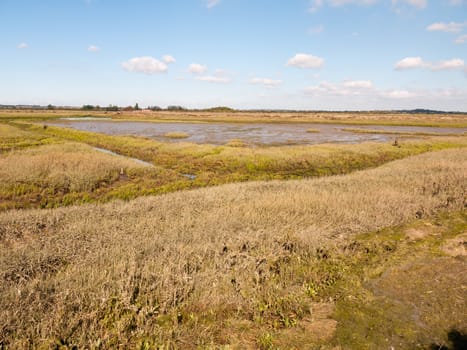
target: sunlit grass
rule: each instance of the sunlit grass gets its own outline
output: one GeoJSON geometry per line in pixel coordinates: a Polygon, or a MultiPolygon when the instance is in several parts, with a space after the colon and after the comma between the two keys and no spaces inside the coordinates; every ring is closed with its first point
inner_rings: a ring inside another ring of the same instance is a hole
{"type": "Polygon", "coordinates": [[[164,137],[175,139],[179,139],[188,138],[190,135],[188,133],[182,132],[169,132],[165,134],[164,133],[164,137]]]}
{"type": "Polygon", "coordinates": [[[443,254],[439,246],[465,229],[465,218],[433,220],[433,215],[445,212],[458,212],[464,209],[465,155],[464,150],[446,150],[417,156],[387,164],[378,168],[342,176],[294,181],[280,181],[233,184],[134,200],[47,210],[15,211],[0,214],[0,337],[9,348],[40,347],[49,348],[59,344],[70,347],[133,348],[169,347],[194,349],[202,347],[262,348],[271,346],[282,348],[344,347],[353,349],[382,348],[386,341],[407,348],[446,341],[449,328],[465,326],[465,302],[460,286],[466,278],[460,274],[462,259],[436,260],[443,254]],[[415,242],[405,237],[406,229],[421,228],[412,223],[417,217],[427,220],[428,236],[415,242]],[[438,284],[431,286],[426,278],[434,279],[430,267],[436,267],[438,284]],[[400,286],[408,288],[401,301],[393,291],[400,286]],[[384,299],[372,287],[381,285],[388,294],[384,299]],[[422,325],[412,315],[432,317],[422,325]],[[446,300],[459,300],[457,306],[444,304],[446,300]],[[445,305],[437,308],[437,299],[445,305]]]}

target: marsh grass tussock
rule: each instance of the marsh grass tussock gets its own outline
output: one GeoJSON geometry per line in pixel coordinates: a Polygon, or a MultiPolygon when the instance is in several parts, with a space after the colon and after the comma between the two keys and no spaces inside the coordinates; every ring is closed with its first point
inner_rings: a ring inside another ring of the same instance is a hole
{"type": "Polygon", "coordinates": [[[163,135],[166,136],[164,137],[175,139],[179,139],[188,138],[190,135],[188,133],[182,132],[169,132],[163,135]]]}
{"type": "Polygon", "coordinates": [[[460,211],[465,207],[466,167],[464,150],[444,150],[392,162],[377,168],[340,176],[303,180],[241,183],[141,198],[131,201],[44,210],[12,211],[0,214],[0,339],[10,348],[35,347],[51,347],[59,343],[71,346],[104,348],[156,346],[196,348],[231,344],[251,348],[276,342],[271,333],[299,330],[313,309],[312,303],[324,289],[346,274],[345,266],[333,265],[332,247],[356,235],[410,222],[417,217],[425,218],[446,211],[460,211]],[[317,266],[331,266],[328,270],[317,270],[317,266]]]}

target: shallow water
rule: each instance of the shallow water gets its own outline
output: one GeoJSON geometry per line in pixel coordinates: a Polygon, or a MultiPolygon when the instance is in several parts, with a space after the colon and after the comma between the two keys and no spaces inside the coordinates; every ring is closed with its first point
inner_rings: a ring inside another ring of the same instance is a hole
{"type": "Polygon", "coordinates": [[[255,123],[242,124],[232,123],[168,123],[89,120],[76,121],[68,119],[47,124],[57,126],[68,127],[80,130],[116,135],[130,135],[147,137],[166,142],[187,142],[213,144],[218,145],[225,144],[230,140],[239,139],[250,145],[281,145],[333,143],[358,143],[366,141],[373,141],[386,142],[394,139],[397,135],[386,134],[356,133],[342,130],[349,128],[404,132],[415,132],[449,134],[463,134],[467,129],[461,128],[418,127],[408,126],[353,126],[338,124],[308,124],[304,123],[290,124],[255,123]],[[181,139],[172,139],[163,135],[170,132],[180,132],[187,133],[189,137],[181,139]],[[316,129],[320,132],[306,132],[310,129],[316,129]]]}

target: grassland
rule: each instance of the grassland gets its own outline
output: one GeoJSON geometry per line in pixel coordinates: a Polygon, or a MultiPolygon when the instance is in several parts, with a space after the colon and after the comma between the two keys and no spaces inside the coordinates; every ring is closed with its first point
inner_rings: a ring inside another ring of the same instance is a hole
{"type": "Polygon", "coordinates": [[[424,348],[432,343],[449,345],[448,332],[465,332],[465,273],[465,256],[450,257],[442,248],[466,231],[465,200],[465,154],[463,150],[445,150],[396,161],[378,168],[342,176],[294,181],[257,182],[222,186],[137,199],[133,201],[46,210],[12,211],[0,215],[0,272],[0,339],[11,348],[60,346],[85,348],[205,348],[209,347],[254,348],[377,348],[393,346],[399,348],[424,348]]]}
{"type": "MultiPolygon", "coordinates": [[[[112,175],[105,181],[99,181],[93,187],[82,191],[77,188],[44,185],[40,186],[32,180],[32,175],[29,180],[10,185],[17,173],[24,171],[21,159],[35,159],[36,165],[41,158],[44,163],[42,167],[51,168],[49,151],[53,148],[40,147],[33,158],[28,150],[16,151],[9,154],[0,155],[0,162],[11,164],[0,173],[0,198],[2,202],[0,209],[42,207],[53,207],[78,203],[95,202],[104,202],[114,199],[131,199],[143,195],[159,194],[185,189],[203,187],[228,183],[257,180],[294,179],[342,174],[377,166],[393,160],[430,151],[456,147],[466,147],[467,141],[465,137],[437,138],[398,142],[398,147],[394,147],[391,143],[368,143],[353,145],[342,145],[332,144],[309,146],[291,146],[250,148],[239,142],[231,142],[224,146],[202,145],[187,143],[165,143],[139,137],[105,135],[51,126],[45,128],[39,124],[15,121],[4,125],[18,134],[24,133],[24,137],[17,139],[18,148],[11,141],[11,137],[0,134],[0,147],[7,149],[24,148],[28,145],[37,146],[29,140],[45,140],[49,143],[77,143],[109,150],[119,154],[148,162],[155,166],[150,169],[126,171],[123,178],[119,178],[117,170],[128,166],[115,166],[112,175]]],[[[64,161],[70,154],[59,154],[60,146],[56,146],[53,157],[64,161]]],[[[63,164],[58,171],[63,172],[63,164]]],[[[100,162],[96,158],[95,165],[100,162]]]]}
{"type": "Polygon", "coordinates": [[[467,127],[467,119],[466,114],[417,114],[382,112],[265,112],[231,111],[227,112],[205,111],[124,111],[117,112],[56,110],[50,111],[25,110],[17,110],[13,111],[0,111],[0,120],[33,120],[38,121],[64,117],[84,117],[88,116],[103,117],[119,120],[171,122],[177,121],[184,122],[222,122],[245,123],[259,122],[264,123],[326,123],[356,125],[396,125],[419,126],[458,127],[467,127]]]}
{"type": "MultiPolygon", "coordinates": [[[[466,136],[446,137],[431,135],[414,140],[400,139],[396,145],[379,143],[251,148],[235,139],[223,146],[165,143],[138,137],[104,135],[42,125],[40,121],[63,115],[61,111],[40,114],[0,113],[0,349],[255,349],[460,349],[466,346],[467,225],[466,202],[467,179],[466,136]],[[120,155],[102,153],[96,147],[109,150],[120,155]],[[132,157],[151,164],[141,164],[132,157]]],[[[451,115],[417,122],[459,125],[466,122],[451,115]]],[[[229,116],[238,120],[261,118],[260,114],[244,116],[229,116]]],[[[399,122],[388,115],[377,123],[399,122]]],[[[353,117],[352,122],[371,118],[364,114],[353,117]]],[[[147,118],[145,113],[136,113],[130,118],[147,118]]],[[[195,114],[201,123],[204,112],[195,114]]],[[[162,111],[157,118],[170,118],[162,111]]],[[[215,118],[228,118],[215,112],[215,118]]]]}

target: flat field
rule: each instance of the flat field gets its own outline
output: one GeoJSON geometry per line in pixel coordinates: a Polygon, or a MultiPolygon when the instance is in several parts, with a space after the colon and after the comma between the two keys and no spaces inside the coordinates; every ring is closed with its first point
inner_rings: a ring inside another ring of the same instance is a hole
{"type": "MultiPolygon", "coordinates": [[[[67,112],[37,113],[18,111],[0,114],[0,348],[181,349],[217,348],[232,349],[460,349],[467,342],[467,290],[467,231],[466,198],[467,176],[466,136],[417,135],[417,139],[403,139],[396,143],[331,144],[271,147],[224,146],[161,142],[136,136],[113,136],[42,125],[51,118],[62,116],[67,112]]],[[[402,120],[402,116],[352,114],[351,124],[374,118],[374,124],[400,123],[457,127],[466,125],[465,117],[452,115],[402,120]]],[[[262,114],[249,113],[245,116],[197,112],[198,121],[232,120],[265,121],[262,114]]],[[[159,112],[157,118],[174,118],[170,112],[159,112]]],[[[127,118],[147,118],[145,113],[136,113],[127,118]]],[[[278,114],[293,123],[295,115],[278,114]]],[[[342,122],[350,123],[346,116],[338,115],[342,122]]]]}

